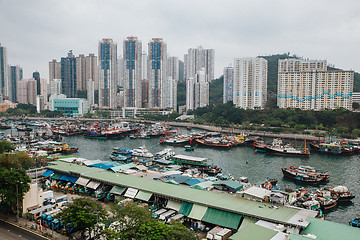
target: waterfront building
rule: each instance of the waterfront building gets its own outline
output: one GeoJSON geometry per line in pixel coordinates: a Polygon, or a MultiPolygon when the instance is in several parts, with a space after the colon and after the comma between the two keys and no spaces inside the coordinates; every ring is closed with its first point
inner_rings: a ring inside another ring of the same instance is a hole
{"type": "Polygon", "coordinates": [[[23,72],[22,68],[18,65],[14,66],[9,66],[9,80],[11,88],[10,87],[9,96],[9,100],[15,103],[16,101],[17,103],[17,91],[18,83],[23,77],[23,72]]]}
{"type": "Polygon", "coordinates": [[[90,108],[90,103],[86,99],[80,98],[66,98],[66,95],[62,94],[58,95],[51,95],[49,100],[50,104],[50,110],[53,111],[60,111],[64,112],[65,115],[72,116],[80,116],[88,112],[90,108]]]}
{"type": "Polygon", "coordinates": [[[124,41],[123,48],[123,58],[124,64],[123,62],[124,86],[123,85],[124,92],[124,107],[142,107],[142,68],[142,42],[136,37],[129,37],[124,41]]]}
{"type": "Polygon", "coordinates": [[[97,58],[94,54],[90,54],[87,56],[83,55],[85,54],[80,54],[76,59],[76,74],[77,86],[77,90],[86,90],[87,88],[87,82],[89,79],[93,79],[93,82],[94,80],[96,85],[97,81],[97,58]]]}
{"type": "Polygon", "coordinates": [[[267,60],[263,58],[236,58],[234,61],[234,70],[233,93],[233,102],[236,107],[247,109],[264,108],[267,100],[267,60]]]}
{"type": "Polygon", "coordinates": [[[98,62],[99,100],[99,108],[116,108],[116,95],[118,75],[117,50],[117,44],[111,39],[103,39],[99,42],[98,49],[98,62]]]}
{"type": "Polygon", "coordinates": [[[95,103],[94,97],[95,95],[94,96],[95,90],[95,82],[91,79],[90,78],[87,82],[87,99],[89,102],[90,106],[94,105],[95,103]]]}
{"type": "Polygon", "coordinates": [[[292,59],[280,59],[278,69],[278,88],[277,105],[281,108],[297,108],[305,110],[315,110],[334,109],[342,107],[351,110],[352,108],[352,101],[354,77],[354,72],[352,71],[333,70],[329,71],[327,69],[327,64],[326,60],[314,60],[292,59]]]}
{"type": "Polygon", "coordinates": [[[1,102],[6,95],[7,97],[8,89],[8,74],[7,55],[7,51],[6,47],[1,46],[1,42],[0,45],[0,96],[1,94],[0,99],[1,102]]]}
{"type": "Polygon", "coordinates": [[[67,97],[72,98],[77,97],[77,93],[76,64],[76,59],[72,52],[72,50],[70,50],[68,54],[68,57],[65,57],[61,58],[61,75],[62,93],[66,95],[67,97]]]}
{"type": "Polygon", "coordinates": [[[54,58],[50,63],[49,61],[49,83],[51,87],[51,85],[53,80],[56,79],[61,79],[61,62],[57,62],[56,58],[55,60],[54,58]]]}
{"type": "Polygon", "coordinates": [[[223,87],[223,103],[233,101],[233,83],[234,77],[233,79],[234,73],[234,68],[230,66],[226,67],[225,66],[223,73],[223,82],[224,80],[223,87]]]}
{"type": "Polygon", "coordinates": [[[164,42],[162,38],[153,38],[148,45],[148,92],[149,90],[148,97],[148,103],[150,108],[157,107],[161,108],[165,107],[165,86],[166,76],[167,46],[165,42],[164,42]]]}
{"type": "Polygon", "coordinates": [[[62,88],[61,79],[53,79],[50,83],[50,95],[57,95],[61,94],[62,90],[62,88]]]}
{"type": "Polygon", "coordinates": [[[214,63],[215,53],[214,49],[203,49],[201,46],[197,48],[192,48],[188,49],[188,53],[184,55],[184,65],[185,77],[186,79],[194,77],[194,75],[198,73],[197,72],[203,68],[205,72],[206,78],[208,82],[212,81],[214,78],[214,63]]]}
{"type": "Polygon", "coordinates": [[[164,108],[146,108],[128,107],[124,107],[120,110],[114,110],[110,111],[111,118],[133,118],[142,117],[149,114],[154,115],[166,115],[171,113],[171,111],[164,108]]]}

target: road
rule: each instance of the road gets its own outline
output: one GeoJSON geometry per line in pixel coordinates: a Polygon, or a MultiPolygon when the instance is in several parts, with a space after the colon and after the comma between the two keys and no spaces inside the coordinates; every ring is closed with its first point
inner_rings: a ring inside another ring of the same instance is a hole
{"type": "Polygon", "coordinates": [[[3,240],[17,240],[22,239],[35,240],[39,240],[50,239],[39,235],[39,234],[18,226],[14,224],[1,219],[0,220],[0,239],[3,240]]]}

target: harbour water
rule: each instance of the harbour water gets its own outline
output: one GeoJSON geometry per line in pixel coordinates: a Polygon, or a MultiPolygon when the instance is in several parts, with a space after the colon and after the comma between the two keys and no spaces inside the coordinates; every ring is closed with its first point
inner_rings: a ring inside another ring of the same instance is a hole
{"type": "MultiPolygon", "coordinates": [[[[309,186],[297,184],[289,180],[283,178],[281,170],[282,167],[305,165],[313,166],[317,169],[329,172],[330,176],[330,181],[326,184],[319,187],[342,185],[347,186],[352,193],[356,196],[350,204],[337,206],[334,210],[325,215],[325,219],[328,220],[346,224],[354,218],[360,216],[360,155],[348,156],[334,156],[312,153],[310,158],[297,158],[291,157],[271,156],[260,153],[255,153],[253,148],[248,146],[235,147],[229,150],[221,150],[195,147],[195,150],[190,152],[185,151],[183,147],[177,147],[172,147],[177,154],[181,154],[208,158],[210,162],[222,168],[223,172],[231,175],[236,178],[243,176],[248,177],[251,184],[261,184],[267,178],[274,178],[278,180],[278,185],[281,189],[290,188],[295,189],[303,186],[310,190],[316,190],[318,187],[309,186]]],[[[70,137],[64,137],[63,141],[80,150],[73,155],[91,160],[99,159],[106,161],[110,161],[109,155],[114,147],[122,147],[131,149],[146,145],[145,146],[152,154],[170,146],[159,145],[159,138],[143,139],[129,139],[128,137],[117,140],[105,140],[87,139],[82,136],[74,136],[70,137]]],[[[183,130],[184,134],[188,131],[183,130]]]]}

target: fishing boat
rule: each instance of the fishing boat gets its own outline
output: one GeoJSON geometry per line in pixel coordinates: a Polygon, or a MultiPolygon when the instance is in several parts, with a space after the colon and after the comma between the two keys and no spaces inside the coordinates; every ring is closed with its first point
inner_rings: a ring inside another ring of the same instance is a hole
{"type": "Polygon", "coordinates": [[[187,136],[176,136],[178,137],[162,138],[160,140],[160,144],[163,144],[175,146],[183,146],[191,144],[191,138],[190,138],[187,136]]]}
{"type": "Polygon", "coordinates": [[[329,190],[332,197],[336,197],[338,200],[338,202],[348,202],[352,200],[352,199],[356,197],[352,194],[350,192],[347,187],[343,186],[337,186],[333,188],[330,188],[329,190]]]}
{"type": "Polygon", "coordinates": [[[308,157],[310,156],[310,152],[306,148],[306,139],[303,144],[304,144],[304,148],[298,148],[294,147],[290,144],[283,144],[279,143],[266,146],[265,149],[266,153],[272,155],[286,156],[299,157],[308,157]]]}
{"type": "Polygon", "coordinates": [[[345,141],[337,142],[333,141],[329,141],[323,142],[314,141],[309,144],[311,150],[321,153],[323,153],[337,155],[352,155],[356,153],[357,153],[357,148],[351,145],[350,145],[345,141]]]}
{"type": "Polygon", "coordinates": [[[307,184],[317,185],[325,182],[328,181],[330,175],[321,172],[312,167],[308,166],[300,166],[297,168],[293,166],[288,167],[290,168],[282,168],[282,172],[284,176],[284,177],[292,179],[297,182],[307,184]]]}
{"type": "Polygon", "coordinates": [[[222,140],[224,139],[210,138],[202,139],[194,138],[195,142],[199,145],[198,146],[214,148],[221,149],[229,149],[232,147],[232,143],[227,141],[222,140]]]}
{"type": "Polygon", "coordinates": [[[255,149],[256,154],[257,152],[266,153],[266,146],[267,146],[263,140],[256,140],[253,145],[255,149]]]}

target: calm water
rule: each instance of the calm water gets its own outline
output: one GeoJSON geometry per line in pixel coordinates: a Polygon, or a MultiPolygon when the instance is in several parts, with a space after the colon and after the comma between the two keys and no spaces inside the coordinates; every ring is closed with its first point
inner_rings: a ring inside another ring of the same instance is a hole
{"type": "MultiPolygon", "coordinates": [[[[230,150],[218,150],[206,148],[197,148],[192,152],[186,152],[183,147],[172,147],[177,154],[182,154],[200,157],[206,157],[216,165],[222,168],[224,173],[228,173],[237,178],[243,176],[247,176],[250,183],[256,184],[260,184],[267,178],[276,178],[279,186],[283,189],[288,188],[296,188],[302,186],[283,178],[281,168],[290,166],[309,165],[322,170],[330,172],[330,181],[325,186],[343,185],[347,186],[356,197],[351,204],[344,206],[339,206],[331,212],[326,214],[325,218],[328,220],[346,224],[355,217],[360,217],[360,188],[359,184],[360,172],[360,155],[339,157],[325,155],[314,153],[308,159],[287,157],[269,156],[262,153],[255,153],[251,147],[245,146],[234,148],[230,150]]],[[[79,152],[73,155],[91,160],[99,159],[107,161],[111,152],[114,147],[122,147],[132,149],[145,145],[150,152],[155,153],[167,147],[159,144],[159,138],[147,139],[133,139],[125,138],[117,140],[106,140],[86,139],[81,136],[75,136],[71,137],[66,137],[63,141],[70,144],[70,146],[79,148],[79,152]]],[[[305,186],[309,189],[316,189],[316,187],[305,186]]]]}

